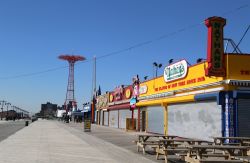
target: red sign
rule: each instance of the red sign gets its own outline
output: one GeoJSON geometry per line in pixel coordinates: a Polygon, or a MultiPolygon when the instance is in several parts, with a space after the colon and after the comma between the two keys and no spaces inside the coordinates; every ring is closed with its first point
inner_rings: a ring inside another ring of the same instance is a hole
{"type": "Polygon", "coordinates": [[[176,82],[166,85],[155,88],[156,93],[158,91],[160,91],[170,89],[179,87],[187,85],[196,83],[205,81],[205,78],[206,77],[202,76],[201,77],[190,79],[177,82],[176,82]]]}
{"type": "Polygon", "coordinates": [[[122,100],[123,94],[123,90],[124,90],[123,86],[120,86],[116,87],[114,93],[116,102],[117,101],[122,100]]]}
{"type": "Polygon", "coordinates": [[[240,71],[241,75],[250,75],[250,70],[242,70],[240,71]]]}
{"type": "Polygon", "coordinates": [[[211,17],[207,19],[206,18],[205,23],[208,28],[208,41],[207,54],[207,58],[208,66],[206,70],[206,76],[216,76],[221,77],[225,76],[226,71],[225,73],[224,55],[224,51],[223,34],[223,28],[226,23],[226,21],[224,18],[218,17],[211,17]]]}

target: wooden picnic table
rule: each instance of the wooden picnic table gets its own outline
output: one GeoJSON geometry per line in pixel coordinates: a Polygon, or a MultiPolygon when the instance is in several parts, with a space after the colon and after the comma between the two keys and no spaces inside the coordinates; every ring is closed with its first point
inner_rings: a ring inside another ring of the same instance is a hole
{"type": "Polygon", "coordinates": [[[172,139],[178,136],[171,135],[167,135],[153,134],[139,134],[138,137],[138,141],[141,142],[145,142],[150,138],[165,139],[172,139]]]}
{"type": "Polygon", "coordinates": [[[236,160],[240,160],[245,163],[250,163],[250,157],[248,156],[232,156],[232,158],[236,160]]]}
{"type": "Polygon", "coordinates": [[[145,150],[146,146],[149,146],[154,147],[159,146],[159,140],[173,139],[174,138],[178,136],[168,135],[152,134],[141,134],[139,135],[138,136],[138,141],[136,141],[137,146],[137,150],[139,153],[139,149],[142,148],[143,152],[143,154],[145,154],[145,150]]]}
{"type": "Polygon", "coordinates": [[[182,152],[187,153],[188,149],[186,146],[187,144],[189,145],[200,144],[202,143],[211,144],[211,142],[206,142],[208,141],[198,139],[180,138],[175,138],[171,139],[164,139],[157,141],[159,142],[157,147],[156,148],[156,159],[160,158],[159,157],[159,155],[164,155],[165,161],[165,163],[167,163],[167,158],[169,154],[174,153],[174,154],[182,152]],[[186,144],[184,144],[185,142],[186,144]]]}
{"type": "MultiPolygon", "coordinates": [[[[238,146],[220,145],[188,145],[187,148],[188,148],[188,152],[186,158],[185,156],[185,161],[188,162],[192,162],[190,163],[197,162],[198,159],[198,162],[206,161],[202,159],[204,158],[203,157],[209,158],[207,157],[225,157],[223,158],[227,161],[225,162],[231,162],[226,160],[230,160],[235,156],[239,156],[239,154],[234,152],[239,150],[240,156],[247,156],[247,147],[242,146],[238,146]],[[219,150],[223,152],[219,154],[210,153],[211,150],[219,150]]],[[[210,160],[210,162],[215,162],[219,160],[213,160],[215,161],[210,160]]],[[[232,162],[237,162],[237,160],[232,160],[232,162]]]]}
{"type": "Polygon", "coordinates": [[[164,139],[158,140],[158,145],[166,149],[166,148],[173,147],[178,147],[180,146],[185,147],[185,145],[199,145],[203,143],[206,143],[206,145],[211,145],[212,143],[213,142],[209,142],[205,140],[196,139],[186,138],[175,138],[171,139],[164,139]],[[185,143],[187,144],[184,144],[185,143]]]}
{"type": "Polygon", "coordinates": [[[238,142],[238,145],[243,146],[246,144],[249,144],[246,146],[249,146],[250,144],[250,137],[213,137],[214,141],[214,144],[217,145],[223,145],[225,140],[229,140],[229,144],[235,145],[233,144],[237,145],[238,142]],[[231,143],[232,140],[234,143],[231,143]],[[245,144],[243,143],[246,142],[245,144]]]}

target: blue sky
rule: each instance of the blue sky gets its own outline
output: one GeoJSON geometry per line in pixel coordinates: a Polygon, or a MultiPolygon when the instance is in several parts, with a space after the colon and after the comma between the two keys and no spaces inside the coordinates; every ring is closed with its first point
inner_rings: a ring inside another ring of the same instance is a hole
{"type": "MultiPolygon", "coordinates": [[[[152,62],[162,63],[165,67],[171,57],[175,60],[186,59],[189,63],[194,64],[197,58],[206,58],[207,28],[203,23],[206,18],[213,16],[221,16],[227,19],[227,24],[224,29],[225,37],[232,38],[237,44],[250,23],[250,0],[212,0],[208,1],[196,0],[176,0],[172,1],[166,0],[0,0],[0,54],[1,58],[0,71],[0,100],[4,99],[17,106],[32,112],[39,112],[42,103],[50,102],[62,105],[65,99],[67,83],[68,69],[59,67],[67,66],[67,62],[57,59],[60,54],[81,55],[87,57],[87,62],[81,62],[75,66],[75,96],[79,106],[89,100],[92,86],[93,56],[97,56],[97,86],[101,85],[102,91],[111,91],[117,86],[122,84],[131,85],[132,77],[138,74],[142,78],[147,75],[152,79],[153,71],[152,62]],[[98,58],[111,53],[122,50],[148,41],[150,41],[146,44],[108,57],[98,58]],[[54,68],[59,68],[53,71],[43,72],[54,68]]],[[[241,52],[250,53],[250,31],[240,45],[241,52]]],[[[163,74],[163,68],[158,71],[159,76],[163,74]]]]}

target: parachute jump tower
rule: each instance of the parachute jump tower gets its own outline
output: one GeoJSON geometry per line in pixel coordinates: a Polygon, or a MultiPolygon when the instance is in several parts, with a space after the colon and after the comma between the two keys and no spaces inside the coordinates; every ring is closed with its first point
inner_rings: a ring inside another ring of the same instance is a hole
{"type": "Polygon", "coordinates": [[[69,109],[68,107],[67,109],[67,104],[72,103],[73,106],[77,104],[76,103],[74,93],[74,66],[75,62],[80,61],[82,61],[86,59],[85,57],[77,55],[61,55],[57,58],[68,61],[69,65],[69,69],[68,82],[66,96],[65,103],[64,103],[66,111],[70,110],[69,109]]]}

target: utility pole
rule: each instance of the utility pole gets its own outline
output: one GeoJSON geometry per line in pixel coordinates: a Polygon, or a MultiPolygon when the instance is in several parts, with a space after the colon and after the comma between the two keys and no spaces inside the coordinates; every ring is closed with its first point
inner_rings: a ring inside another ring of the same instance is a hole
{"type": "Polygon", "coordinates": [[[94,55],[93,64],[93,78],[92,83],[93,81],[92,86],[92,96],[91,94],[92,98],[91,96],[92,101],[91,104],[92,104],[91,107],[91,122],[94,123],[95,121],[95,111],[96,95],[96,58],[94,55]]]}

